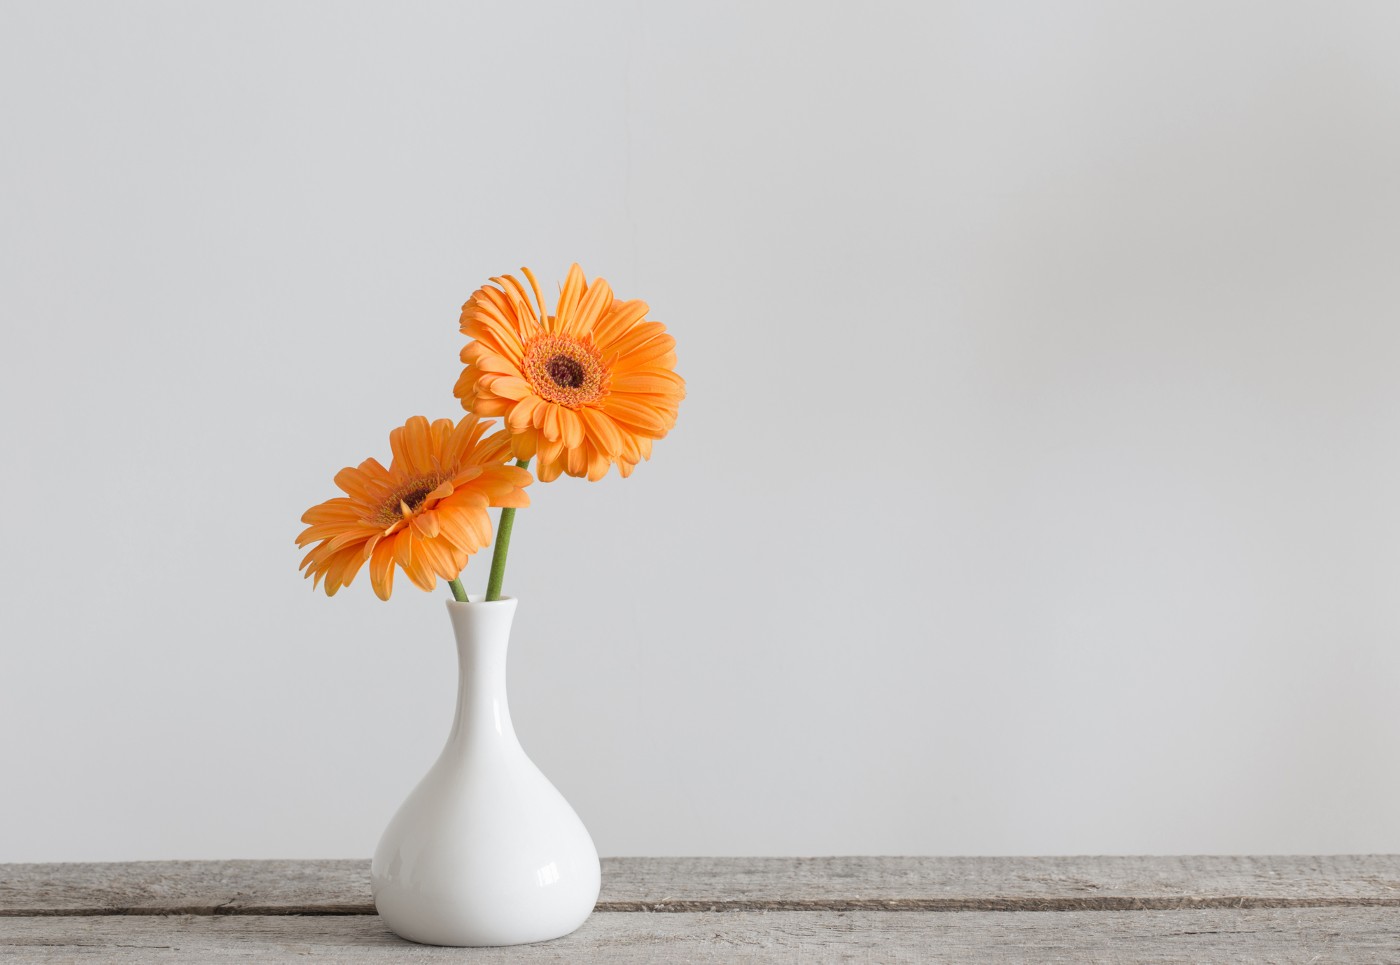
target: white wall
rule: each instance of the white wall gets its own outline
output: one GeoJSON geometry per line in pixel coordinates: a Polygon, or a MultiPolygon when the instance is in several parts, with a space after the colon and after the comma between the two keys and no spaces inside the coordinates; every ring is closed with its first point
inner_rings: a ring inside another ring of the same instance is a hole
{"type": "Polygon", "coordinates": [[[0,860],[367,856],[393,809],[435,756],[452,715],[453,657],[443,600],[407,585],[384,605],[363,584],[330,601],[297,577],[299,517],[343,465],[387,452],[386,432],[410,414],[454,415],[458,306],[485,277],[529,264],[556,281],[574,258],[672,326],[690,391],[676,431],[630,480],[538,486],[518,522],[508,590],[521,598],[510,685],[522,742],[580,811],[604,854],[1400,851],[1400,5],[1388,2],[744,3],[698,4],[5,4],[0,7],[0,424],[4,551],[0,558],[0,860]]]}

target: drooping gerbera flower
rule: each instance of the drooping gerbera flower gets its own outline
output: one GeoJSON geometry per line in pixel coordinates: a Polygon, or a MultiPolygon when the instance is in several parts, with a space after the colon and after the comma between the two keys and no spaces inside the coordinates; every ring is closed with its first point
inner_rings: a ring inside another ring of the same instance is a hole
{"type": "Polygon", "coordinates": [[[471,556],[493,538],[487,506],[524,507],[530,503],[522,488],[533,482],[527,470],[504,464],[510,453],[509,435],[503,430],[483,438],[493,424],[469,414],[454,425],[450,419],[429,420],[417,415],[390,433],[392,460],[388,469],[372,457],[335,475],[335,482],[346,494],[310,508],[301,518],[309,526],[297,537],[297,546],[316,543],[300,565],[331,596],[350,583],[367,560],[374,592],[385,601],[391,596],[395,564],[421,589],[431,591],[439,578],[455,581],[471,556]]]}
{"type": "Polygon", "coordinates": [[[454,390],[466,410],[484,416],[503,416],[517,459],[537,458],[536,472],[541,481],[552,481],[562,473],[598,481],[614,462],[626,478],[640,460],[649,458],[653,440],[663,438],[674,425],[686,385],[675,372],[674,339],[661,323],[643,319],[649,309],[645,301],[615,301],[610,285],[601,278],[588,285],[578,264],[574,264],[563,284],[554,316],[547,315],[534,274],[524,268],[538,311],[520,281],[507,274],[478,289],[463,307],[459,329],[473,339],[460,353],[466,366],[454,390]]]}

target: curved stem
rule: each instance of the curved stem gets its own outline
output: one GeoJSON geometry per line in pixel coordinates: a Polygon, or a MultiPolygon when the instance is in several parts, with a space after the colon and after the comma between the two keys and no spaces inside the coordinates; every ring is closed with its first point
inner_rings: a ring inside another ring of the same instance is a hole
{"type": "Polygon", "coordinates": [[[449,586],[456,602],[468,602],[468,596],[460,580],[460,576],[449,581],[449,586]]]}
{"type": "MultiPolygon", "coordinates": [[[[515,507],[503,507],[500,514],[487,589],[485,598],[487,602],[500,600],[515,513],[515,507]]],[[[515,463],[521,468],[527,468],[530,460],[522,458],[515,463]]]]}

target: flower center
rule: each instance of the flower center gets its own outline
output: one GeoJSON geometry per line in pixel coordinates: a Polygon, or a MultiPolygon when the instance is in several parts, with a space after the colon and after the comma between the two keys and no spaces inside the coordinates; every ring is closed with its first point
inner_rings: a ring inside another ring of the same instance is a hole
{"type": "Polygon", "coordinates": [[[527,342],[523,367],[525,376],[538,396],[547,401],[573,408],[596,401],[607,393],[608,372],[598,352],[589,342],[567,335],[541,334],[527,342]]]}
{"type": "Polygon", "coordinates": [[[564,355],[556,355],[545,364],[545,370],[549,377],[560,387],[574,389],[578,388],[583,384],[585,377],[583,367],[574,359],[564,355]]]}
{"type": "Polygon", "coordinates": [[[405,519],[417,513],[430,493],[442,483],[442,477],[421,477],[406,482],[392,490],[383,500],[373,519],[374,523],[388,527],[401,519],[405,519]]]}
{"type": "Polygon", "coordinates": [[[399,496],[399,501],[409,507],[410,511],[416,511],[431,492],[438,487],[436,482],[420,481],[399,496]]]}

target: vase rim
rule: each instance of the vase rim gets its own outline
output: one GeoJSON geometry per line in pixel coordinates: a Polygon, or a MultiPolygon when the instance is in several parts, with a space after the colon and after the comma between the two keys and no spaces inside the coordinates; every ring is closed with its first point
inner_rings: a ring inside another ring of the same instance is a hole
{"type": "Polygon", "coordinates": [[[497,601],[489,601],[484,600],[485,593],[480,594],[468,594],[468,601],[449,600],[445,601],[449,609],[459,607],[494,606],[500,604],[513,603],[518,602],[514,596],[504,595],[497,601]]]}

